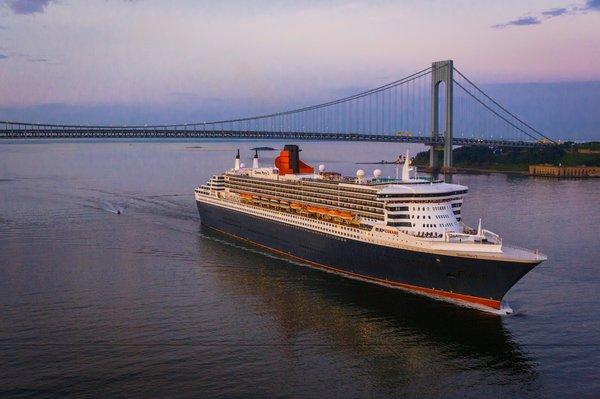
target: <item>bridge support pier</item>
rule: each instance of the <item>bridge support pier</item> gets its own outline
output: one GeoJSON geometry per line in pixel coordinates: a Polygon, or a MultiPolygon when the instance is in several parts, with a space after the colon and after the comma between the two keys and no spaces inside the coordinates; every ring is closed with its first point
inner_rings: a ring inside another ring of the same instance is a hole
{"type": "Polygon", "coordinates": [[[444,146],[436,144],[432,144],[430,147],[430,169],[433,171],[439,171],[440,169],[439,155],[440,151],[444,151],[444,146]]]}
{"type": "Polygon", "coordinates": [[[444,130],[443,149],[444,153],[443,168],[448,171],[452,166],[452,148],[453,134],[452,130],[453,124],[453,61],[451,60],[432,62],[431,103],[430,115],[431,137],[433,142],[430,149],[430,168],[433,170],[439,170],[438,153],[441,149],[437,144],[440,137],[439,124],[440,100],[439,102],[440,89],[440,85],[444,83],[444,130]]]}

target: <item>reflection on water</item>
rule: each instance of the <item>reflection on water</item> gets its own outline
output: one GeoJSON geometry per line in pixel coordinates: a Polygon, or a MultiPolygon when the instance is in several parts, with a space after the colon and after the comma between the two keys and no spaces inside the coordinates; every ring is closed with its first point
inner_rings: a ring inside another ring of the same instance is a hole
{"type": "Polygon", "coordinates": [[[468,393],[477,380],[457,374],[457,370],[483,370],[494,375],[495,384],[511,384],[511,392],[531,395],[539,389],[533,364],[510,336],[499,317],[406,293],[357,281],[347,280],[268,254],[202,226],[203,237],[199,238],[202,253],[220,252],[217,247],[227,244],[228,261],[233,266],[217,276],[223,288],[237,297],[257,297],[274,319],[280,344],[292,347],[301,341],[308,346],[324,346],[352,358],[364,373],[368,371],[371,389],[378,394],[405,394],[410,392],[446,396],[461,396],[468,393]],[[435,378],[440,384],[436,388],[430,383],[435,378]]]}
{"type": "MultiPolygon", "coordinates": [[[[597,310],[600,299],[598,236],[600,213],[590,211],[600,195],[599,181],[542,180],[498,175],[452,175],[453,182],[470,186],[464,209],[465,223],[474,224],[482,216],[484,226],[501,234],[507,242],[543,250],[550,259],[527,275],[506,295],[514,315],[501,317],[398,291],[354,281],[295,264],[200,228],[192,188],[231,165],[237,147],[249,163],[255,142],[141,140],[123,141],[66,140],[45,142],[41,141],[2,142],[0,165],[0,397],[395,397],[593,397],[600,389],[597,367],[600,362],[600,319],[597,310]]],[[[305,161],[353,176],[359,161],[396,158],[407,146],[371,143],[305,143],[301,143],[305,161]]],[[[271,164],[278,151],[261,153],[263,164],[271,164]]],[[[384,175],[395,175],[394,167],[378,166],[384,175]]],[[[284,142],[259,143],[279,149],[284,142]]]]}

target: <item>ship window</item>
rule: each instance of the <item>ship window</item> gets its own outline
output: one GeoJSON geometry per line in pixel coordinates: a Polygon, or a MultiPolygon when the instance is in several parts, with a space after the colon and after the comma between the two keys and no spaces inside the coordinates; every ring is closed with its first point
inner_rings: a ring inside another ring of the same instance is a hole
{"type": "Polygon", "coordinates": [[[397,226],[410,227],[411,225],[411,223],[407,222],[388,222],[388,226],[397,226]]]}
{"type": "Polygon", "coordinates": [[[388,218],[391,219],[409,219],[409,215],[405,214],[400,214],[398,215],[389,215],[388,218]]]}

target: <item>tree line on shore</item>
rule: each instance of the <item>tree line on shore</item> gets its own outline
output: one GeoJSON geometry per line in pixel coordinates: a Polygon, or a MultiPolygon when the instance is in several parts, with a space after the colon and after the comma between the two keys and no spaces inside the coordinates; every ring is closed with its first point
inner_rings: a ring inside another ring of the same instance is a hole
{"type": "MultiPolygon", "coordinates": [[[[498,170],[527,171],[529,164],[546,164],[570,166],[600,166],[600,142],[577,143],[571,142],[565,142],[555,145],[551,145],[532,148],[526,148],[474,146],[466,146],[455,148],[453,152],[453,167],[498,170]]],[[[429,150],[417,154],[414,161],[417,166],[427,166],[429,162],[429,150]]],[[[440,164],[442,164],[443,153],[439,151],[440,164]]]]}

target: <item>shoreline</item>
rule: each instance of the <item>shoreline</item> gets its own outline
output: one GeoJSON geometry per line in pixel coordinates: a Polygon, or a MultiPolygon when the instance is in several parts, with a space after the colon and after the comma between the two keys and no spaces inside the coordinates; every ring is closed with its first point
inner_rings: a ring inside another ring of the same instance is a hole
{"type": "MultiPolygon", "coordinates": [[[[532,174],[527,171],[490,169],[473,167],[453,167],[449,170],[441,168],[439,172],[441,174],[449,174],[447,175],[456,174],[474,175],[483,174],[502,174],[510,176],[518,176],[542,178],[565,179],[595,179],[600,178],[600,176],[567,176],[545,175],[540,175],[532,174]]],[[[430,173],[428,174],[434,173],[432,169],[426,166],[421,166],[417,165],[419,172],[430,173]]]]}
{"type": "MultiPolygon", "coordinates": [[[[490,174],[497,173],[509,175],[531,176],[528,171],[510,170],[489,169],[485,168],[469,167],[453,167],[449,169],[442,168],[440,169],[439,173],[446,174],[490,174]]],[[[416,165],[419,171],[429,173],[433,173],[433,171],[430,167],[423,165],[416,165]]]]}

